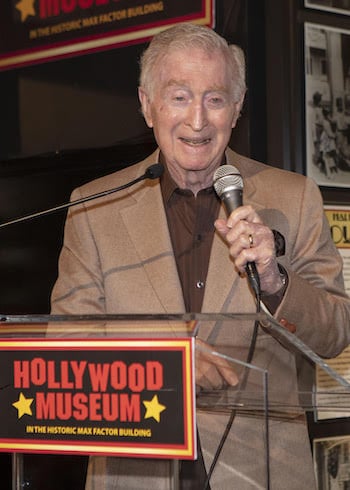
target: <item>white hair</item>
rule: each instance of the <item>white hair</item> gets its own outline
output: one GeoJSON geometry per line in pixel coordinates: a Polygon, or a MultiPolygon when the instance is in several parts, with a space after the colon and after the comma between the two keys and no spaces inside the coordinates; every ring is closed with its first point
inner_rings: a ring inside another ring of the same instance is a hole
{"type": "Polygon", "coordinates": [[[140,60],[140,85],[149,96],[152,97],[154,86],[157,80],[155,71],[163,57],[173,50],[182,50],[193,47],[200,48],[211,54],[214,51],[219,51],[227,62],[230,72],[233,91],[233,97],[235,101],[241,100],[246,92],[245,71],[245,57],[241,48],[237,45],[233,44],[229,45],[225,39],[216,33],[213,29],[200,25],[188,23],[180,23],[163,31],[153,37],[148,47],[143,53],[140,60]]]}

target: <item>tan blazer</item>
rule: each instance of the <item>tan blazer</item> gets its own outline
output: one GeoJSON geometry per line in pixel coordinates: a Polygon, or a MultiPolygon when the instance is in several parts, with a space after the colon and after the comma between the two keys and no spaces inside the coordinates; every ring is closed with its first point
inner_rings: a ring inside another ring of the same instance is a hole
{"type": "MultiPolygon", "coordinates": [[[[184,305],[161,195],[159,180],[142,182],[124,191],[70,209],[66,223],[64,243],[59,262],[59,274],[52,296],[52,313],[68,314],[143,313],[171,313],[184,312],[184,305]]],[[[349,343],[350,305],[344,290],[342,275],[342,261],[332,241],[318,188],[313,181],[300,175],[270,167],[241,156],[228,149],[226,153],[227,163],[235,165],[242,175],[244,184],[243,201],[257,209],[265,224],[283,234],[286,242],[286,254],[278,259],[288,272],[289,286],[275,315],[277,319],[284,317],[297,326],[296,334],[321,356],[335,356],[349,343]]],[[[264,488],[264,463],[262,454],[256,455],[257,446],[262,447],[264,424],[255,418],[237,417],[211,481],[212,490],[264,488]]],[[[271,489],[309,490],[314,488],[313,470],[306,426],[302,417],[294,417],[287,421],[270,420],[271,489]]],[[[238,275],[229,257],[227,245],[215,234],[210,260],[202,312],[255,312],[255,302],[245,279],[238,275]]],[[[294,355],[266,333],[260,330],[253,363],[269,372],[270,392],[278,392],[285,402],[295,402],[296,385],[296,367],[294,355]]],[[[154,483],[144,477],[151,466],[146,462],[145,471],[134,468],[128,472],[126,463],[96,458],[90,466],[88,488],[108,489],[117,488],[167,488],[166,484],[154,483]],[[115,473],[124,474],[116,478],[115,473]]],[[[215,325],[199,331],[199,335],[225,354],[244,359],[250,341],[253,324],[234,330],[215,325]]],[[[158,161],[158,150],[144,161],[108,176],[96,180],[74,191],[72,200],[124,184],[143,174],[149,165],[158,161]]],[[[226,422],[227,415],[215,415],[199,411],[197,417],[204,457],[209,467],[226,422]]],[[[226,216],[223,206],[220,216],[226,216]]]]}

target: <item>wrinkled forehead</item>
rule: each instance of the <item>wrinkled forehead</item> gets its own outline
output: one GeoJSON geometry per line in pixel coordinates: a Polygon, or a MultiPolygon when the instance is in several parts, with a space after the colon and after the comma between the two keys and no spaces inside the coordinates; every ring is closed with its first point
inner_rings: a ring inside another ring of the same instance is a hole
{"type": "Polygon", "coordinates": [[[220,49],[211,50],[198,46],[190,46],[182,48],[177,47],[168,49],[160,53],[155,62],[154,68],[160,69],[166,65],[173,65],[177,69],[181,68],[181,63],[192,63],[201,62],[205,64],[214,63],[218,65],[222,65],[223,69],[226,67],[228,61],[224,53],[220,49]]]}
{"type": "Polygon", "coordinates": [[[157,60],[153,68],[153,81],[155,90],[167,86],[173,86],[177,85],[181,86],[190,86],[194,84],[206,84],[214,89],[220,90],[231,91],[233,83],[233,75],[229,65],[225,57],[221,51],[209,51],[202,48],[194,47],[189,47],[185,49],[174,49],[162,54],[157,60]]]}

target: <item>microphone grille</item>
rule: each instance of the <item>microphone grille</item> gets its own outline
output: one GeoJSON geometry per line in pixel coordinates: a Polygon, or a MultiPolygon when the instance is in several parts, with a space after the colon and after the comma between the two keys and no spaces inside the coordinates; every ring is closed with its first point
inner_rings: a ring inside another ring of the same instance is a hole
{"type": "Polygon", "coordinates": [[[243,180],[240,174],[238,169],[232,165],[223,165],[218,167],[214,174],[213,181],[214,188],[218,196],[221,197],[221,195],[231,189],[243,189],[243,180]]]}

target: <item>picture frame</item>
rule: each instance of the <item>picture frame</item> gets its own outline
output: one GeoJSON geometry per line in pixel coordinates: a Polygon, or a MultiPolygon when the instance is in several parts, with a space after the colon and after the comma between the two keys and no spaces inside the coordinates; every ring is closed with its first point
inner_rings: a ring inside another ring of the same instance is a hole
{"type": "Polygon", "coordinates": [[[350,465],[349,461],[350,449],[350,436],[346,435],[340,435],[332,437],[327,437],[314,439],[313,444],[313,455],[315,472],[318,490],[331,490],[337,488],[343,488],[350,483],[350,465]]]}
{"type": "Polygon", "coordinates": [[[346,15],[350,15],[350,0],[305,0],[304,7],[335,13],[346,15]]]}
{"type": "Polygon", "coordinates": [[[350,187],[350,30],[341,29],[330,26],[304,22],[304,75],[305,97],[305,134],[306,174],[317,182],[319,186],[334,187],[350,187]]]}

